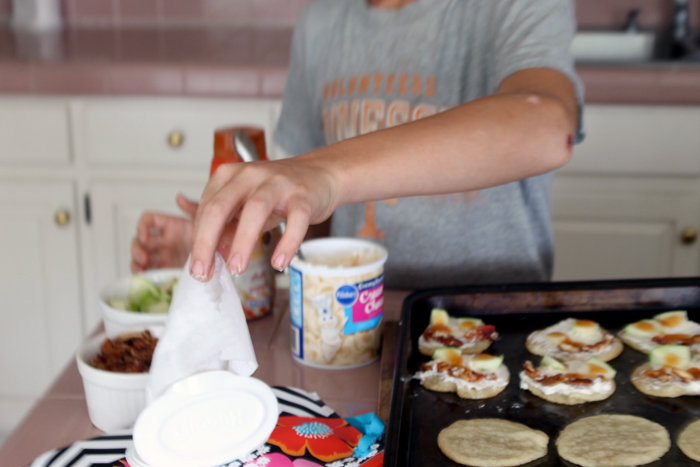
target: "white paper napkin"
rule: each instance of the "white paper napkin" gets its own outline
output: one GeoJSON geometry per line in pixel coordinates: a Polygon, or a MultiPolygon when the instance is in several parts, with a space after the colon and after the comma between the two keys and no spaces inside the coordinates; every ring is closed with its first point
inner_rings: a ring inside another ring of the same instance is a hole
{"type": "Polygon", "coordinates": [[[230,275],[220,254],[215,254],[215,273],[208,283],[200,283],[189,275],[189,258],[182,272],[170,306],[164,332],[160,338],[154,354],[146,390],[147,404],[151,403],[175,382],[202,371],[227,369],[237,375],[250,376],[258,367],[244,312],[230,275]]]}

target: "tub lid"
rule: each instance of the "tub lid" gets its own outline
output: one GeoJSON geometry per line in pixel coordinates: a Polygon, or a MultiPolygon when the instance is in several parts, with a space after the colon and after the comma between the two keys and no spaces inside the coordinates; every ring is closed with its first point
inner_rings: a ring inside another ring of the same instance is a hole
{"type": "Polygon", "coordinates": [[[275,427],[278,417],[277,399],[269,386],[255,378],[238,376],[228,371],[208,371],[187,378],[175,384],[141,413],[135,424],[133,435],[135,450],[141,465],[157,467],[212,467],[227,463],[247,455],[267,440],[275,427]]]}

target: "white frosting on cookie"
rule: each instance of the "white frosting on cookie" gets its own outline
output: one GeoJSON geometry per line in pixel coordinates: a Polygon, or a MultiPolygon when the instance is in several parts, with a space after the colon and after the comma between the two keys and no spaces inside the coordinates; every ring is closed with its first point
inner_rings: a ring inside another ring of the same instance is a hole
{"type": "MultiPolygon", "coordinates": [[[[429,377],[437,376],[441,382],[454,382],[458,387],[476,390],[491,388],[498,388],[506,386],[509,383],[510,375],[508,368],[502,363],[495,372],[480,371],[483,375],[496,374],[496,379],[492,380],[485,379],[475,382],[470,382],[458,377],[451,376],[445,372],[438,372],[436,368],[438,363],[437,361],[430,361],[431,369],[429,370],[417,372],[414,377],[422,382],[429,377]]],[[[466,364],[473,359],[474,355],[463,355],[463,363],[466,364]]]]}
{"type": "Polygon", "coordinates": [[[526,390],[532,387],[537,388],[547,395],[552,395],[556,394],[561,395],[584,394],[587,395],[609,393],[612,389],[612,382],[608,380],[595,379],[592,386],[583,386],[560,383],[548,386],[545,386],[526,375],[524,371],[520,373],[521,384],[520,382],[520,388],[526,390]]]}
{"type": "MultiPolygon", "coordinates": [[[[613,390],[612,381],[600,378],[589,378],[594,381],[592,385],[588,386],[560,383],[546,386],[529,377],[523,370],[520,374],[520,388],[526,390],[533,387],[538,389],[547,395],[562,395],[583,394],[587,395],[607,393],[613,390]]],[[[587,364],[584,362],[567,362],[568,367],[565,373],[579,373],[587,364]]],[[[542,376],[553,376],[564,373],[550,367],[542,366],[537,369],[542,376]]]]}
{"type": "MultiPolygon", "coordinates": [[[[626,341],[628,341],[641,349],[645,351],[650,351],[661,344],[652,341],[652,337],[647,337],[634,335],[627,332],[623,329],[622,333],[626,341]]],[[[690,336],[694,336],[700,334],[700,324],[691,321],[687,321],[680,325],[672,328],[665,328],[663,333],[658,335],[671,334],[685,334],[690,336]]],[[[693,345],[690,350],[699,351],[700,349],[700,345],[693,345]]]]}

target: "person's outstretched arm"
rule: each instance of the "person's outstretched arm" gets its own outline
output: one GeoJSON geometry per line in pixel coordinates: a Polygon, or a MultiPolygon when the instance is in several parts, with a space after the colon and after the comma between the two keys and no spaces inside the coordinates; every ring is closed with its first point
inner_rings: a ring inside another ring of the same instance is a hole
{"type": "Polygon", "coordinates": [[[287,228],[272,257],[272,265],[280,271],[287,266],[299,247],[310,224],[317,224],[328,218],[336,208],[345,204],[408,196],[442,194],[476,190],[508,183],[552,171],[566,164],[571,155],[578,118],[578,107],[574,85],[564,74],[549,68],[535,68],[517,72],[503,81],[497,94],[472,101],[424,119],[350,139],[286,160],[272,162],[222,165],[205,188],[195,219],[191,274],[200,280],[208,280],[213,266],[213,256],[220,242],[226,244],[228,269],[235,274],[244,271],[250,259],[254,243],[260,232],[272,228],[282,220],[287,219],[287,228]]]}

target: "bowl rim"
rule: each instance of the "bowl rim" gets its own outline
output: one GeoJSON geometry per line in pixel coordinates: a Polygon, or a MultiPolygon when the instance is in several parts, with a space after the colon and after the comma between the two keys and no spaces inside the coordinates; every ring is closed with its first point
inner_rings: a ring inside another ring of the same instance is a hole
{"type": "MultiPolygon", "coordinates": [[[[83,378],[89,377],[110,378],[114,381],[119,380],[127,380],[132,381],[140,379],[147,379],[151,372],[131,373],[126,373],[109,371],[96,368],[90,365],[88,360],[85,356],[86,352],[90,351],[90,359],[98,352],[102,342],[108,338],[113,338],[134,332],[143,332],[145,328],[141,330],[136,330],[119,333],[115,336],[109,336],[105,331],[91,336],[81,343],[75,353],[75,357],[79,372],[83,378]],[[93,347],[97,347],[97,351],[92,350],[93,347]]],[[[157,326],[152,326],[145,329],[151,330],[150,328],[157,328],[157,326]]],[[[91,382],[95,383],[94,379],[90,379],[91,382]]]]}
{"type": "MultiPolygon", "coordinates": [[[[147,316],[152,319],[156,316],[167,316],[167,313],[146,313],[123,310],[116,309],[109,305],[108,300],[118,298],[128,298],[128,288],[135,273],[127,276],[123,276],[107,285],[102,288],[99,294],[99,299],[104,311],[108,310],[112,313],[128,316],[147,316]],[[114,290],[123,288],[127,290],[127,297],[121,296],[115,296],[114,290]]],[[[181,277],[183,268],[163,268],[161,269],[152,269],[138,274],[153,282],[164,282],[151,279],[154,276],[164,276],[168,280],[181,277]]]]}

